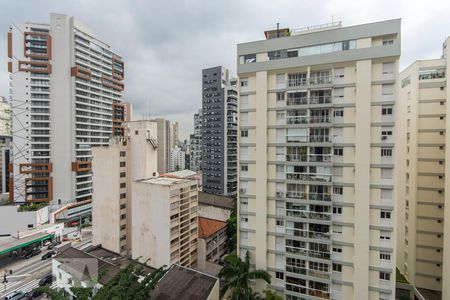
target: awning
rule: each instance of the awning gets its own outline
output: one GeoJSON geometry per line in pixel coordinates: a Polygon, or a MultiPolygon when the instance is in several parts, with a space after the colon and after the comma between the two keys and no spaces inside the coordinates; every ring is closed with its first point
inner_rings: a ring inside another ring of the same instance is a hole
{"type": "Polygon", "coordinates": [[[32,244],[50,239],[54,237],[54,234],[43,233],[39,233],[39,234],[32,235],[21,239],[17,239],[11,238],[3,242],[0,239],[0,255],[2,255],[18,249],[20,249],[27,246],[32,244]]]}

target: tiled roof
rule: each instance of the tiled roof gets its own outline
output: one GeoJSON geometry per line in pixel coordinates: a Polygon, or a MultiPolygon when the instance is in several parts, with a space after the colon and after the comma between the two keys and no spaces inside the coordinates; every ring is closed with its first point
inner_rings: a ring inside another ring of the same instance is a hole
{"type": "Polygon", "coordinates": [[[198,237],[201,238],[207,238],[213,235],[220,230],[226,227],[228,225],[224,222],[220,221],[201,217],[198,217],[198,237]]]}

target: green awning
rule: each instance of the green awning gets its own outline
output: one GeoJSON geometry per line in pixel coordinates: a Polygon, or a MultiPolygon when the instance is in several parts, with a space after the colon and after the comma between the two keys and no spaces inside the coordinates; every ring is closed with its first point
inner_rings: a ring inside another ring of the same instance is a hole
{"type": "Polygon", "coordinates": [[[54,237],[54,234],[47,234],[43,235],[39,234],[39,235],[32,236],[21,239],[15,240],[10,243],[4,244],[5,245],[0,245],[0,255],[2,255],[15,250],[20,249],[27,246],[32,244],[50,239],[54,237]]]}

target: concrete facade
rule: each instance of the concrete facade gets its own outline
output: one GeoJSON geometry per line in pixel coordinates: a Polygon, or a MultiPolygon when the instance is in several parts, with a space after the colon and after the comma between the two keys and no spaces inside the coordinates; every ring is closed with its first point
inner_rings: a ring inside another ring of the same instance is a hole
{"type": "Polygon", "coordinates": [[[132,225],[132,182],[139,179],[156,176],[157,170],[157,155],[156,140],[157,124],[150,121],[134,121],[128,123],[127,133],[126,137],[119,137],[111,139],[109,147],[93,147],[92,152],[93,156],[92,163],[94,192],[92,205],[93,229],[93,245],[100,245],[110,251],[124,255],[131,255],[132,247],[132,235],[131,231],[132,225]]]}
{"type": "Polygon", "coordinates": [[[237,192],[237,109],[238,105],[237,88],[237,79],[231,76],[229,70],[219,66],[202,70],[202,123],[202,157],[203,191],[210,193],[234,196],[237,192]]]}
{"type": "Polygon", "coordinates": [[[151,120],[157,124],[157,130],[158,152],[158,173],[163,174],[170,171],[170,158],[171,148],[170,127],[171,129],[170,121],[164,119],[158,118],[160,119],[151,120]]]}
{"type": "MultiPolygon", "coordinates": [[[[270,39],[238,45],[237,69],[240,81],[239,92],[239,131],[238,252],[243,257],[248,250],[255,268],[267,270],[272,276],[271,288],[284,295],[285,299],[395,299],[395,221],[396,170],[394,166],[395,150],[394,146],[396,89],[400,51],[400,19],[347,27],[341,27],[340,23],[325,25],[316,30],[292,30],[290,36],[275,38],[273,34],[266,34],[270,39]]],[[[261,291],[266,287],[260,282],[256,282],[256,290],[261,291]]]]}
{"type": "Polygon", "coordinates": [[[92,181],[90,163],[92,146],[107,146],[112,135],[123,135],[124,116],[123,91],[124,64],[121,57],[112,50],[111,46],[97,39],[90,28],[71,17],[61,14],[51,13],[49,24],[27,23],[12,25],[8,36],[8,68],[11,78],[11,104],[13,108],[12,133],[14,137],[11,161],[13,173],[10,192],[11,202],[51,202],[51,209],[55,210],[69,203],[90,200],[92,192],[92,181]]]}
{"type": "Polygon", "coordinates": [[[398,205],[398,219],[399,229],[397,233],[398,242],[397,265],[400,271],[410,282],[414,287],[442,292],[442,299],[448,299],[450,295],[450,236],[450,228],[447,221],[450,217],[449,196],[447,190],[450,186],[448,163],[450,161],[449,136],[446,131],[450,124],[448,119],[449,111],[448,99],[450,95],[448,90],[449,82],[447,70],[449,63],[449,49],[445,46],[449,39],[444,42],[443,54],[440,59],[418,60],[400,73],[401,86],[399,94],[401,103],[399,123],[401,130],[401,135],[398,139],[401,146],[399,155],[402,159],[398,161],[401,175],[400,179],[398,205]]]}
{"type": "Polygon", "coordinates": [[[132,238],[133,242],[132,258],[146,261],[151,266],[156,268],[165,265],[179,264],[188,267],[195,267],[197,263],[197,225],[198,187],[196,179],[182,179],[168,172],[168,175],[155,178],[138,180],[132,183],[132,238]]]}
{"type": "Polygon", "coordinates": [[[201,172],[202,162],[202,136],[203,116],[202,111],[203,110],[199,109],[198,113],[194,115],[194,133],[190,137],[191,148],[190,157],[190,170],[197,172],[201,172]]]}

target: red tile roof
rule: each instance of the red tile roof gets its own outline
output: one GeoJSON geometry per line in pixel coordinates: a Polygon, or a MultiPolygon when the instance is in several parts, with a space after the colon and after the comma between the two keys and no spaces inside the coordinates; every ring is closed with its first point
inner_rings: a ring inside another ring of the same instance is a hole
{"type": "Polygon", "coordinates": [[[211,219],[200,217],[198,217],[198,237],[201,238],[207,238],[213,235],[220,230],[226,227],[227,226],[226,222],[211,219]]]}

